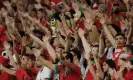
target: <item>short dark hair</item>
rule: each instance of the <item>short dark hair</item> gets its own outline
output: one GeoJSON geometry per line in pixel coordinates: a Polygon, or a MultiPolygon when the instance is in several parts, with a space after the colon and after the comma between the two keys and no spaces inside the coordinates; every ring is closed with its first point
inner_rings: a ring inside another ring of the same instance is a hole
{"type": "Polygon", "coordinates": [[[117,36],[121,36],[125,39],[126,39],[125,35],[121,33],[117,33],[115,36],[116,39],[117,36]]]}
{"type": "Polygon", "coordinates": [[[30,11],[37,12],[36,8],[34,8],[30,11]]]}
{"type": "Polygon", "coordinates": [[[74,55],[72,56],[77,56],[77,57],[79,61],[81,57],[81,53],[76,47],[75,49],[73,49],[69,52],[72,54],[74,55]]]}
{"type": "Polygon", "coordinates": [[[99,45],[93,45],[93,47],[99,48],[99,45]]]}
{"type": "Polygon", "coordinates": [[[33,30],[33,32],[35,35],[36,36],[40,39],[42,40],[43,36],[45,36],[45,34],[39,30],[33,30]]]}
{"type": "Polygon", "coordinates": [[[69,59],[72,64],[73,62],[73,55],[71,53],[67,53],[66,58],[68,61],[69,59]]]}
{"type": "Polygon", "coordinates": [[[105,61],[106,65],[107,63],[109,67],[113,69],[117,70],[115,62],[111,59],[109,59],[105,61]]]}
{"type": "Polygon", "coordinates": [[[39,11],[43,13],[45,11],[41,8],[37,11],[39,11]]]}

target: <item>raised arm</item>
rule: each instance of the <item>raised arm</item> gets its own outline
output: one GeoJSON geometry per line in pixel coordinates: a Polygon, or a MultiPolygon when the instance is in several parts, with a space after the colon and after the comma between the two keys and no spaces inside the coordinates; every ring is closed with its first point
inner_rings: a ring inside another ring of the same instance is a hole
{"type": "Polygon", "coordinates": [[[86,53],[90,53],[91,51],[91,46],[86,40],[84,36],[84,32],[81,28],[80,30],[79,28],[78,33],[82,41],[82,43],[86,53]]]}
{"type": "Polygon", "coordinates": [[[104,47],[105,43],[104,45],[103,33],[102,32],[100,36],[99,47],[99,51],[98,55],[101,57],[105,56],[104,55],[104,51],[105,45],[104,47]]]}
{"type": "Polygon", "coordinates": [[[1,64],[0,65],[0,70],[4,71],[11,75],[16,75],[15,72],[17,71],[10,69],[9,69],[5,67],[1,64]]]}
{"type": "Polygon", "coordinates": [[[94,79],[94,80],[98,80],[96,74],[95,70],[94,69],[92,62],[90,59],[90,54],[86,53],[83,54],[85,54],[85,58],[87,61],[89,68],[90,71],[94,79]]]}
{"type": "Polygon", "coordinates": [[[127,36],[127,40],[126,44],[131,44],[131,42],[133,34],[133,22],[132,25],[131,25],[127,36]]]}
{"type": "Polygon", "coordinates": [[[128,11],[129,11],[130,5],[129,4],[129,0],[123,0],[124,4],[125,3],[127,10],[128,11]]]}
{"type": "Polygon", "coordinates": [[[111,43],[114,47],[117,47],[116,43],[114,38],[108,29],[108,25],[107,27],[105,18],[101,18],[101,20],[100,21],[103,26],[103,29],[105,33],[107,36],[107,37],[111,43]]]}
{"type": "Polygon", "coordinates": [[[53,47],[50,45],[49,40],[49,36],[45,35],[45,37],[43,37],[43,40],[45,44],[47,50],[49,54],[52,58],[54,61],[56,58],[56,53],[53,47]]]}
{"type": "Polygon", "coordinates": [[[26,33],[29,34],[29,35],[33,40],[39,44],[45,49],[46,48],[44,42],[39,39],[39,38],[35,36],[29,28],[26,28],[26,33]]]}
{"type": "Polygon", "coordinates": [[[13,58],[12,54],[10,50],[10,44],[9,44],[6,42],[4,42],[4,47],[6,52],[9,57],[11,65],[16,69],[17,69],[17,64],[16,64],[14,59],[13,58]]]}
{"type": "Polygon", "coordinates": [[[34,41],[38,43],[45,49],[46,47],[44,42],[39,39],[39,38],[34,35],[35,34],[30,33],[29,35],[34,41]]]}
{"type": "Polygon", "coordinates": [[[34,48],[33,51],[34,55],[47,67],[53,71],[55,71],[54,64],[51,62],[47,60],[45,60],[41,55],[40,57],[41,51],[39,50],[34,48]]]}

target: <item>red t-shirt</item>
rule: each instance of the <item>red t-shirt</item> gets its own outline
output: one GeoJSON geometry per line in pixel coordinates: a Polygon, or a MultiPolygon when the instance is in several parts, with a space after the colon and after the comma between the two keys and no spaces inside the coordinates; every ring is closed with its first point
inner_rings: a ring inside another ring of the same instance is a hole
{"type": "Polygon", "coordinates": [[[23,68],[16,70],[16,76],[18,80],[33,80],[31,78],[23,68]]]}
{"type": "MultiPolygon", "coordinates": [[[[85,80],[94,80],[94,78],[91,72],[90,71],[89,69],[86,75],[85,80]]],[[[96,67],[97,66],[93,65],[93,68],[96,72],[96,67]]]]}
{"type": "Polygon", "coordinates": [[[112,7],[115,2],[109,1],[106,0],[105,3],[105,4],[107,7],[107,12],[106,12],[108,16],[110,16],[112,7]]]}
{"type": "Polygon", "coordinates": [[[117,14],[117,15],[112,17],[112,23],[120,28],[121,27],[120,23],[121,19],[122,16],[123,18],[125,14],[121,12],[122,13],[117,14]]]}
{"type": "Polygon", "coordinates": [[[61,3],[63,1],[61,0],[51,0],[51,2],[55,3],[57,5],[61,3]]]}
{"type": "Polygon", "coordinates": [[[98,30],[102,29],[101,28],[100,19],[98,17],[95,21],[95,24],[98,30]]]}
{"type": "Polygon", "coordinates": [[[118,65],[118,60],[120,56],[122,51],[122,47],[120,48],[116,48],[115,52],[112,54],[113,58],[114,62],[115,61],[117,69],[119,68],[118,65]]]}
{"type": "Polygon", "coordinates": [[[89,69],[88,72],[87,72],[85,80],[94,80],[94,79],[89,69]]]}
{"type": "Polygon", "coordinates": [[[30,67],[29,69],[28,67],[29,74],[30,72],[29,76],[32,77],[32,80],[35,80],[38,72],[34,67],[30,67]]]}
{"type": "Polygon", "coordinates": [[[102,66],[103,64],[107,59],[106,55],[101,58],[99,60],[100,65],[102,66]]]}
{"type": "Polygon", "coordinates": [[[88,37],[88,33],[85,29],[84,20],[80,20],[82,21],[77,21],[76,24],[80,26],[78,27],[85,31],[85,34],[84,35],[86,39],[88,37]]]}
{"type": "Polygon", "coordinates": [[[47,21],[43,19],[41,22],[42,25],[46,27],[48,26],[48,25],[47,21]]]}
{"type": "Polygon", "coordinates": [[[47,50],[44,50],[42,54],[46,55],[47,60],[51,61],[52,63],[53,61],[53,60],[51,56],[49,54],[47,50]]]}
{"type": "Polygon", "coordinates": [[[5,72],[4,71],[1,75],[0,73],[0,80],[14,80],[15,78],[15,77],[5,72]]]}
{"type": "Polygon", "coordinates": [[[40,0],[40,4],[44,4],[45,2],[45,0],[40,0]]]}
{"type": "Polygon", "coordinates": [[[70,70],[66,70],[64,66],[60,65],[59,66],[55,65],[56,71],[56,73],[59,73],[59,76],[60,80],[82,80],[82,76],[81,71],[79,67],[77,65],[73,64],[74,68],[75,69],[70,70]]]}
{"type": "Polygon", "coordinates": [[[133,70],[128,70],[125,76],[124,75],[125,80],[133,80],[133,70]]]}
{"type": "Polygon", "coordinates": [[[4,26],[0,26],[0,41],[5,42],[3,41],[8,41],[8,39],[5,33],[6,28],[4,26]]]}
{"type": "Polygon", "coordinates": [[[85,30],[84,21],[84,20],[80,21],[77,21],[76,24],[80,26],[78,27],[83,29],[81,30],[85,30]]]}

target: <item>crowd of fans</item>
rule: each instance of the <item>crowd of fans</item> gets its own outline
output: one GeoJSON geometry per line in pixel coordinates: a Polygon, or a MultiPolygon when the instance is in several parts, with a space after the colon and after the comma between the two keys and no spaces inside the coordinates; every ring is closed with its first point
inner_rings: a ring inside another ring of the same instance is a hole
{"type": "Polygon", "coordinates": [[[133,0],[0,0],[0,80],[133,80],[133,4],[133,0]]]}

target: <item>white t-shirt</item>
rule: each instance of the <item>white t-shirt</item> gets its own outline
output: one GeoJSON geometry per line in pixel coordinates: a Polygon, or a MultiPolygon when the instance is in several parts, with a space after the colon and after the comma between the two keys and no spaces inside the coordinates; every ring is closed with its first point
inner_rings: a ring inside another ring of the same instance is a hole
{"type": "Polygon", "coordinates": [[[51,78],[52,71],[50,69],[46,67],[44,67],[43,70],[38,72],[36,80],[47,80],[51,78]]]}
{"type": "MultiPolygon", "coordinates": [[[[108,49],[107,56],[106,54],[107,59],[112,59],[113,57],[112,56],[114,48],[112,47],[108,48],[108,49]]],[[[105,48],[104,53],[106,53],[107,49],[107,48],[105,48]]]]}

